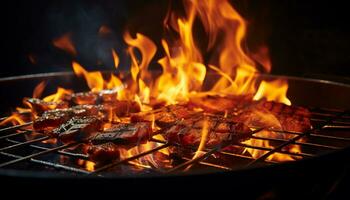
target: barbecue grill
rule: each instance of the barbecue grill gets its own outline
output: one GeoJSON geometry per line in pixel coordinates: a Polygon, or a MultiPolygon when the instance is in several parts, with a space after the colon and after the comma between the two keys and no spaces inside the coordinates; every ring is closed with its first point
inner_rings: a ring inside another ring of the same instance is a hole
{"type": "MultiPolygon", "coordinates": [[[[260,147],[241,143],[234,143],[234,147],[249,148],[263,150],[264,154],[255,160],[249,154],[226,152],[223,148],[231,144],[224,144],[211,149],[206,149],[202,155],[194,159],[189,155],[178,158],[171,168],[164,169],[136,164],[132,161],[156,153],[163,149],[174,145],[155,139],[150,140],[156,144],[155,148],[142,152],[125,159],[99,166],[92,170],[87,170],[85,165],[76,165],[77,161],[82,162],[88,162],[87,155],[75,153],[69,150],[79,144],[50,144],[46,143],[51,137],[41,134],[36,134],[35,137],[28,137],[34,134],[28,127],[31,122],[22,125],[1,127],[0,132],[0,172],[2,177],[13,178],[31,178],[38,177],[61,178],[84,178],[89,181],[104,178],[112,178],[119,181],[124,180],[124,183],[130,183],[127,178],[141,178],[140,183],[152,177],[157,177],[160,184],[164,178],[168,180],[188,180],[188,177],[196,177],[196,181],[211,177],[216,179],[239,174],[255,174],[269,171],[269,177],[264,177],[272,180],[276,178],[272,171],[281,170],[281,177],[289,176],[307,171],[309,176],[315,176],[308,170],[324,171],[330,173],[331,169],[335,169],[331,174],[344,167],[348,167],[348,156],[350,144],[350,113],[348,112],[350,99],[350,86],[328,81],[290,77],[282,77],[287,79],[290,86],[289,95],[296,104],[306,106],[311,112],[312,130],[304,132],[296,132],[275,130],[279,134],[287,134],[293,136],[288,139],[280,139],[257,136],[253,134],[251,138],[262,140],[267,140],[274,144],[273,148],[260,147]],[[295,162],[280,163],[266,160],[267,157],[275,153],[285,154],[295,158],[295,162]],[[293,153],[282,150],[290,144],[301,146],[302,153],[293,153]],[[325,164],[325,160],[332,161],[332,166],[327,169],[323,169],[331,163],[325,164]],[[183,172],[188,166],[192,166],[189,171],[183,172]]],[[[74,87],[82,86],[81,80],[70,73],[54,73],[1,79],[1,92],[5,93],[9,88],[17,88],[18,92],[13,97],[9,96],[3,103],[2,111],[17,103],[21,97],[25,95],[30,85],[34,86],[42,80],[48,81],[50,88],[56,88],[57,84],[74,87]]],[[[259,75],[260,80],[269,80],[279,77],[270,75],[259,75]]],[[[346,177],[341,174],[341,180],[346,177]]],[[[84,86],[76,89],[83,90],[84,86]]],[[[339,179],[339,175],[333,178],[339,179]]],[[[261,177],[261,173],[256,178],[261,177]]],[[[185,148],[177,146],[176,148],[185,148]]]]}

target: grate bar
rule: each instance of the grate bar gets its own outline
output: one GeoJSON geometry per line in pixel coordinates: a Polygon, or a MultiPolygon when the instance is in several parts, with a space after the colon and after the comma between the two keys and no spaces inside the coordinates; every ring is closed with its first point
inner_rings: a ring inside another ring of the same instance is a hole
{"type": "Polygon", "coordinates": [[[32,154],[28,156],[23,157],[0,164],[0,168],[20,162],[26,160],[42,155],[46,154],[59,150],[77,145],[77,143],[71,143],[69,144],[64,144],[64,145],[53,148],[36,153],[32,154]]]}
{"type": "Polygon", "coordinates": [[[309,135],[315,137],[320,137],[324,138],[333,139],[346,141],[350,141],[350,138],[340,137],[334,136],[322,135],[313,133],[309,135]]]}
{"type": "Polygon", "coordinates": [[[194,159],[192,159],[177,166],[165,172],[167,173],[171,173],[181,169],[192,165],[200,162],[208,157],[214,153],[219,151],[223,148],[228,147],[226,146],[232,145],[228,142],[225,143],[220,145],[219,145],[194,159]]]}
{"type": "MultiPolygon", "coordinates": [[[[88,159],[88,155],[84,154],[68,152],[63,150],[58,150],[60,151],[56,151],[60,154],[73,157],[81,159],[88,159]]],[[[35,145],[30,145],[30,147],[31,147],[38,150],[47,150],[51,148],[35,145]]],[[[7,141],[13,143],[17,144],[22,142],[20,142],[13,140],[8,139],[7,141]]]]}
{"type": "Polygon", "coordinates": [[[148,154],[150,154],[159,150],[169,147],[171,145],[168,143],[164,144],[163,144],[155,148],[141,153],[133,156],[126,159],[117,161],[103,166],[90,173],[89,175],[92,175],[106,170],[112,167],[128,162],[144,156],[148,154]]]}
{"type": "MultiPolygon", "coordinates": [[[[232,171],[234,169],[220,165],[212,164],[214,163],[204,162],[202,161],[197,163],[199,164],[211,167],[220,169],[228,171],[232,171]]],[[[192,159],[188,158],[182,158],[185,160],[189,161],[192,159]]]]}
{"type": "Polygon", "coordinates": [[[0,133],[8,131],[11,131],[22,128],[23,127],[31,125],[33,122],[29,122],[27,123],[26,123],[19,125],[12,126],[1,129],[0,128],[0,133]]]}
{"type": "Polygon", "coordinates": [[[19,132],[11,134],[5,135],[0,137],[0,141],[2,139],[5,139],[11,137],[25,134],[30,133],[33,131],[26,130],[26,131],[19,132]]]}
{"type": "MultiPolygon", "coordinates": [[[[293,142],[295,143],[291,143],[293,144],[309,146],[314,147],[318,147],[331,149],[336,150],[341,149],[338,147],[325,145],[312,143],[306,142],[293,142]]],[[[287,142],[290,140],[285,139],[269,138],[258,136],[254,136],[250,138],[256,139],[272,141],[283,142],[287,142]]],[[[271,148],[267,148],[267,150],[271,150],[271,148]]]]}
{"type": "Polygon", "coordinates": [[[339,114],[333,118],[329,119],[324,123],[318,127],[319,128],[309,130],[302,134],[297,136],[286,142],[278,146],[272,150],[268,152],[262,156],[256,159],[249,163],[247,166],[250,166],[256,163],[266,159],[271,155],[281,150],[285,147],[296,142],[300,139],[304,137],[305,136],[310,135],[313,131],[317,130],[321,130],[323,128],[328,124],[332,122],[334,119],[338,118],[343,115],[347,113],[345,112],[339,114]]]}
{"type": "MultiPolygon", "coordinates": [[[[42,160],[35,159],[31,158],[32,159],[28,160],[34,163],[43,165],[51,167],[58,169],[63,169],[67,171],[76,172],[84,174],[87,174],[91,172],[84,170],[73,167],[68,166],[56,163],[54,163],[42,160]]],[[[17,159],[20,159],[24,157],[8,153],[2,152],[0,152],[0,154],[17,159]]]]}
{"type": "MultiPolygon", "coordinates": [[[[253,157],[239,154],[232,153],[230,152],[223,151],[219,153],[222,153],[220,154],[231,156],[245,159],[254,160],[254,159],[253,157]]],[[[270,160],[267,160],[264,162],[269,163],[278,163],[278,162],[270,160]]]]}
{"type": "Polygon", "coordinates": [[[0,151],[9,150],[9,149],[18,148],[18,147],[34,143],[44,141],[50,138],[49,136],[45,136],[43,137],[42,137],[35,139],[20,143],[5,147],[0,149],[0,151]]]}

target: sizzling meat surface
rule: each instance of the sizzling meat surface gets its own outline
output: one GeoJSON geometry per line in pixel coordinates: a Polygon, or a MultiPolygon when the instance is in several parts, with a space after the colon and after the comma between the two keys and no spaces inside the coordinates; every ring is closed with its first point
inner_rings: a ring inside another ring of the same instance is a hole
{"type": "Polygon", "coordinates": [[[107,143],[96,145],[89,145],[87,151],[88,154],[90,159],[96,162],[106,162],[115,160],[119,158],[119,147],[113,143],[109,142],[107,143]]]}
{"type": "Polygon", "coordinates": [[[249,126],[263,127],[286,130],[287,131],[304,132],[311,129],[311,124],[310,119],[311,113],[306,109],[301,107],[293,106],[289,106],[281,103],[266,101],[258,101],[253,104],[240,112],[234,119],[236,121],[242,122],[249,126]]]}
{"type": "Polygon", "coordinates": [[[40,115],[44,112],[49,110],[58,109],[68,108],[68,103],[64,101],[52,102],[46,102],[40,99],[34,98],[29,98],[24,101],[28,102],[30,104],[33,111],[35,113],[38,115],[40,115]]]}
{"type": "Polygon", "coordinates": [[[251,136],[252,132],[249,128],[242,123],[237,123],[228,120],[221,117],[215,116],[205,116],[198,119],[181,120],[169,128],[165,133],[167,140],[172,143],[176,143],[185,146],[196,146],[200,143],[202,136],[205,122],[207,125],[207,129],[208,135],[206,139],[206,147],[212,147],[220,144],[224,142],[230,142],[234,143],[245,139],[251,136]]]}
{"type": "Polygon", "coordinates": [[[144,142],[150,139],[152,135],[152,132],[151,123],[147,122],[138,122],[136,123],[127,123],[129,124],[124,123],[118,124],[97,134],[92,138],[91,137],[91,142],[94,144],[99,144],[103,143],[112,142],[116,144],[132,144],[136,145],[140,143],[144,142]]]}
{"type": "Polygon", "coordinates": [[[86,116],[82,117],[74,117],[61,125],[57,128],[52,131],[52,134],[60,139],[61,141],[66,142],[81,142],[86,141],[99,131],[101,131],[103,127],[103,124],[101,120],[96,117],[90,116],[86,116]]]}
{"type": "Polygon", "coordinates": [[[185,105],[169,105],[171,106],[166,106],[160,109],[154,110],[148,112],[144,112],[131,115],[131,121],[136,122],[151,122],[154,120],[157,125],[161,127],[166,127],[170,125],[178,120],[187,118],[191,116],[193,116],[199,112],[195,111],[191,109],[185,105]]]}
{"type": "Polygon", "coordinates": [[[99,106],[89,105],[79,105],[70,108],[64,109],[57,109],[45,111],[40,117],[35,120],[33,124],[33,128],[37,131],[49,131],[55,128],[56,128],[67,121],[71,118],[75,116],[97,116],[99,112],[99,106]]]}

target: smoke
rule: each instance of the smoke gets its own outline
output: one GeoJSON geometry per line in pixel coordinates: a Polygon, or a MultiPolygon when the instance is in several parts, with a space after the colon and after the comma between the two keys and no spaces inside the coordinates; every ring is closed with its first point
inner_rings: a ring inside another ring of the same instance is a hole
{"type": "Polygon", "coordinates": [[[72,60],[76,60],[89,69],[94,70],[112,70],[114,65],[111,50],[113,49],[121,56],[120,66],[128,66],[126,56],[123,56],[125,47],[122,37],[123,32],[123,28],[127,18],[127,10],[123,1],[115,1],[109,0],[101,2],[95,1],[60,1],[56,0],[49,3],[44,14],[43,30],[42,34],[47,38],[46,44],[48,46],[48,52],[38,52],[39,61],[38,65],[52,66],[50,70],[57,71],[70,69],[70,64],[72,60]],[[71,55],[52,46],[52,40],[68,33],[71,35],[71,40],[77,52],[76,56],[71,55]],[[99,32],[102,26],[108,27],[111,31],[107,34],[101,35],[99,32]]]}

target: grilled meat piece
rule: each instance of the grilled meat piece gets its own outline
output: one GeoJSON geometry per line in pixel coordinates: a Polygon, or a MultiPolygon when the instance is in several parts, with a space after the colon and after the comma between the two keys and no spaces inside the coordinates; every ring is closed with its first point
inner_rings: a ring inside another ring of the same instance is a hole
{"type": "Polygon", "coordinates": [[[137,102],[133,101],[121,101],[117,100],[119,101],[107,102],[103,103],[103,107],[102,112],[106,115],[108,116],[111,112],[112,113],[119,117],[129,116],[131,112],[132,113],[136,113],[141,111],[141,107],[140,106],[137,102]]]}
{"type": "Polygon", "coordinates": [[[195,115],[199,113],[198,111],[191,110],[190,108],[185,105],[169,105],[159,109],[146,112],[138,113],[131,115],[131,121],[134,122],[151,122],[154,120],[157,125],[162,128],[167,127],[173,123],[181,119],[184,119],[195,115]]]}
{"type": "Polygon", "coordinates": [[[87,152],[89,156],[90,159],[96,162],[103,162],[101,163],[112,161],[118,159],[120,154],[119,151],[119,147],[116,145],[110,142],[108,143],[106,143],[98,145],[89,145],[87,152]]]}
{"type": "Polygon", "coordinates": [[[188,120],[181,120],[164,132],[167,139],[167,141],[185,146],[198,146],[200,143],[202,137],[204,124],[207,123],[207,129],[208,133],[206,141],[206,147],[213,147],[223,143],[224,142],[237,142],[242,140],[247,139],[251,136],[252,132],[249,128],[242,123],[237,123],[228,120],[221,117],[213,116],[205,116],[200,119],[196,121],[192,119],[188,120]]]}
{"type": "Polygon", "coordinates": [[[152,134],[152,130],[151,123],[147,122],[137,122],[139,123],[135,123],[123,124],[123,123],[115,125],[112,127],[102,132],[97,134],[93,137],[92,137],[90,141],[94,144],[98,144],[110,142],[117,144],[127,145],[132,144],[136,145],[144,142],[151,138],[152,134]]]}
{"type": "Polygon", "coordinates": [[[247,95],[247,96],[242,95],[240,96],[229,95],[225,96],[211,95],[204,95],[206,96],[198,97],[192,97],[189,102],[189,106],[192,107],[197,108],[201,108],[206,112],[213,113],[217,113],[234,112],[243,108],[250,104],[251,102],[252,97],[247,95]]]}
{"type": "Polygon", "coordinates": [[[40,99],[34,98],[29,98],[24,100],[31,105],[32,110],[35,114],[40,115],[44,112],[49,110],[58,109],[68,108],[68,103],[64,101],[52,102],[47,102],[40,99]]]}
{"type": "Polygon", "coordinates": [[[89,116],[85,116],[81,117],[74,117],[68,121],[52,131],[52,134],[57,137],[63,142],[70,142],[74,141],[77,142],[81,142],[85,141],[92,136],[103,129],[103,122],[99,119],[97,117],[89,116]]]}
{"type": "Polygon", "coordinates": [[[102,108],[102,106],[90,105],[76,105],[78,106],[74,106],[69,109],[71,111],[71,115],[74,116],[94,116],[99,114],[99,112],[102,108]]]}
{"type": "Polygon", "coordinates": [[[102,102],[113,102],[117,100],[118,93],[117,91],[119,90],[102,90],[98,92],[99,97],[102,102]]]}
{"type": "Polygon", "coordinates": [[[41,117],[38,118],[34,120],[33,126],[34,130],[39,131],[49,131],[57,127],[61,124],[65,122],[71,118],[71,113],[69,109],[57,109],[53,110],[49,110],[44,112],[41,117]]]}
{"type": "Polygon", "coordinates": [[[76,93],[72,94],[71,98],[74,103],[78,105],[85,105],[87,104],[92,105],[97,103],[98,99],[98,95],[96,93],[90,92],[83,92],[79,93],[76,93]]]}
{"type": "Polygon", "coordinates": [[[66,109],[57,109],[46,111],[38,118],[34,121],[33,126],[34,130],[39,131],[50,131],[64,123],[74,116],[97,116],[99,113],[100,106],[88,105],[79,105],[66,109]]]}
{"type": "Polygon", "coordinates": [[[118,91],[118,89],[113,89],[111,90],[103,90],[96,92],[87,92],[75,93],[71,95],[71,99],[75,104],[80,105],[90,104],[90,105],[103,103],[104,102],[112,102],[117,101],[118,91]]]}
{"type": "Polygon", "coordinates": [[[240,122],[244,122],[246,125],[250,126],[279,129],[280,130],[300,132],[304,132],[311,129],[310,117],[311,115],[309,111],[305,108],[294,106],[289,106],[282,103],[273,102],[269,101],[257,101],[250,106],[240,112],[233,120],[240,122]]]}

